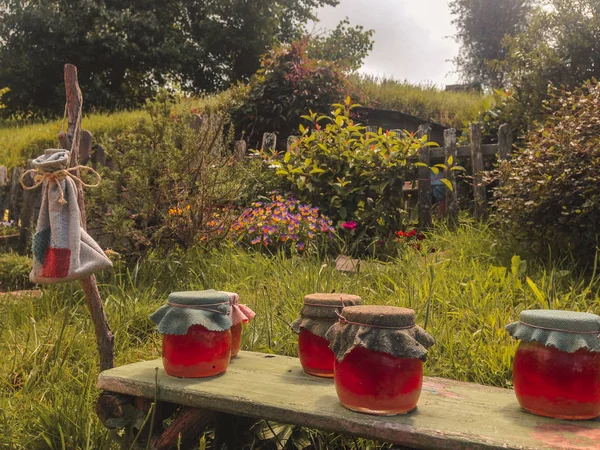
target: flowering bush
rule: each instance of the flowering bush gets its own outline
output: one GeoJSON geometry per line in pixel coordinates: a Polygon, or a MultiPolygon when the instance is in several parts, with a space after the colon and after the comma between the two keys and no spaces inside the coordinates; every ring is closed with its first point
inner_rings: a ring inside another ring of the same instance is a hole
{"type": "Polygon", "coordinates": [[[270,250],[285,249],[304,251],[309,245],[317,246],[325,239],[331,239],[334,233],[333,222],[328,218],[319,212],[319,208],[304,204],[292,198],[285,199],[281,196],[276,196],[268,203],[258,202],[252,203],[233,224],[231,228],[231,236],[236,237],[238,241],[252,247],[262,247],[270,250]]]}
{"type": "Polygon", "coordinates": [[[398,231],[395,233],[396,237],[396,241],[402,244],[408,245],[417,250],[421,250],[421,246],[420,242],[425,240],[425,235],[421,233],[418,233],[416,229],[411,229],[413,230],[407,232],[405,231],[398,231]]]}
{"type": "Polygon", "coordinates": [[[243,131],[251,147],[259,147],[264,132],[277,132],[280,144],[285,145],[287,136],[296,131],[301,120],[300,116],[307,110],[322,112],[328,111],[331,104],[342,99],[349,89],[349,85],[339,65],[335,62],[310,57],[307,53],[307,41],[297,41],[274,49],[263,57],[260,68],[247,85],[240,87],[237,91],[237,105],[232,112],[232,118],[238,130],[243,131]]]}
{"type": "Polygon", "coordinates": [[[283,180],[285,189],[304,201],[320,206],[327,215],[348,234],[353,231],[354,252],[359,254],[381,239],[392,237],[394,230],[402,229],[404,220],[402,191],[407,174],[415,167],[408,162],[408,158],[416,153],[423,146],[436,144],[427,142],[427,136],[418,138],[407,132],[396,133],[387,131],[369,132],[351,118],[351,110],[359,105],[353,105],[349,96],[343,104],[334,104],[330,116],[320,116],[314,113],[304,116],[310,123],[308,127],[300,125],[301,136],[281,158],[276,155],[270,161],[276,168],[276,174],[283,180]]]}

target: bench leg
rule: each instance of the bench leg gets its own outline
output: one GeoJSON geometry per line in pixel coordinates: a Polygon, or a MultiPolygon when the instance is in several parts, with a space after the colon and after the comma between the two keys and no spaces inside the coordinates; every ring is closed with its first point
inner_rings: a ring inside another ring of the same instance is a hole
{"type": "Polygon", "coordinates": [[[207,427],[213,423],[215,416],[214,412],[196,408],[188,408],[184,407],[179,412],[173,421],[163,433],[153,438],[151,442],[151,448],[155,450],[168,450],[180,448],[182,449],[191,448],[196,448],[200,437],[207,427]]]}
{"type": "Polygon", "coordinates": [[[215,428],[215,436],[210,450],[237,450],[241,448],[251,440],[248,435],[252,426],[256,423],[256,419],[224,413],[218,413],[216,417],[215,428]]]}

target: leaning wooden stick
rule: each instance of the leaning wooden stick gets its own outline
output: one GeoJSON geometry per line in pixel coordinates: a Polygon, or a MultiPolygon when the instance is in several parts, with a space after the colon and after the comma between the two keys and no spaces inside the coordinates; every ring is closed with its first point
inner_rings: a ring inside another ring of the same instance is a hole
{"type": "MultiPolygon", "coordinates": [[[[100,369],[104,370],[114,367],[114,337],[110,329],[97,285],[95,276],[92,274],[80,280],[85,294],[85,299],[93,321],[98,349],[100,357],[100,369]]],[[[66,94],[68,121],[68,136],[58,136],[62,146],[66,149],[72,148],[70,159],[70,168],[78,167],[79,156],[80,128],[77,122],[81,120],[81,111],[83,100],[78,81],[77,67],[67,63],[64,68],[64,78],[66,94]],[[72,147],[66,144],[70,142],[69,135],[74,141],[72,147]]],[[[80,212],[82,229],[86,229],[86,217],[83,190],[80,183],[76,183],[77,187],[77,199],[80,212]]],[[[79,170],[75,169],[74,174],[79,177],[79,170]]]]}

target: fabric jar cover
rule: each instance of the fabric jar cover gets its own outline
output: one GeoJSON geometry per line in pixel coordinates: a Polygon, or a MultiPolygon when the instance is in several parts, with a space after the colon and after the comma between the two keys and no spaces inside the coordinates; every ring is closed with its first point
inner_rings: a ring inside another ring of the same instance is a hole
{"type": "Polygon", "coordinates": [[[354,295],[339,293],[313,293],[305,296],[303,308],[301,309],[300,316],[290,325],[295,333],[300,333],[302,327],[303,328],[315,335],[324,338],[328,330],[338,319],[338,315],[345,306],[357,305],[361,304],[361,297],[354,295]]]}
{"type": "Polygon", "coordinates": [[[338,321],[328,331],[326,336],[337,360],[341,362],[354,348],[361,347],[374,351],[386,353],[399,358],[405,358],[425,360],[428,348],[434,344],[434,338],[422,328],[415,324],[415,315],[412,309],[389,306],[352,306],[344,308],[338,321]]]}
{"type": "Polygon", "coordinates": [[[580,349],[586,349],[593,352],[600,352],[600,316],[589,313],[555,310],[523,310],[519,316],[519,321],[506,325],[506,329],[512,337],[528,342],[534,341],[545,346],[550,346],[568,353],[573,353],[580,349]]]}
{"type": "Polygon", "coordinates": [[[233,326],[238,325],[240,323],[246,324],[255,317],[255,312],[251,310],[248,306],[239,303],[239,295],[236,293],[224,291],[220,291],[229,296],[231,311],[231,318],[233,326]]]}
{"type": "Polygon", "coordinates": [[[43,284],[54,284],[83,278],[93,273],[112,267],[112,263],[100,247],[81,226],[81,219],[77,197],[77,188],[75,182],[67,171],[71,152],[60,149],[47,149],[44,154],[33,160],[32,164],[42,180],[42,198],[36,230],[33,239],[33,267],[29,277],[32,282],[43,284]]]}
{"type": "Polygon", "coordinates": [[[230,302],[229,297],[226,293],[210,289],[212,290],[174,292],[169,294],[167,304],[162,306],[149,317],[157,326],[158,330],[161,334],[180,335],[186,335],[191,325],[200,325],[211,331],[225,331],[231,328],[232,324],[230,302]]]}

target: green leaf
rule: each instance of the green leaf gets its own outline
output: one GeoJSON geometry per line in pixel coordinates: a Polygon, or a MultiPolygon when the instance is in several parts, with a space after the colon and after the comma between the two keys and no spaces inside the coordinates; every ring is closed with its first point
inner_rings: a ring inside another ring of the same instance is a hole
{"type": "Polygon", "coordinates": [[[450,191],[453,191],[453,186],[449,179],[443,178],[439,181],[442,181],[450,191]]]}
{"type": "Polygon", "coordinates": [[[450,167],[452,165],[454,161],[453,156],[449,156],[447,159],[447,163],[450,167]]]}
{"type": "Polygon", "coordinates": [[[311,174],[318,174],[323,173],[326,171],[322,169],[317,167],[315,167],[308,173],[311,174]]]}
{"type": "Polygon", "coordinates": [[[433,166],[434,167],[429,167],[432,172],[436,175],[440,174],[439,173],[439,169],[437,167],[433,166]]]}
{"type": "Polygon", "coordinates": [[[526,281],[529,286],[533,292],[535,296],[540,303],[544,304],[546,303],[544,294],[543,294],[534,282],[528,277],[526,277],[526,281]]]}
{"type": "Polygon", "coordinates": [[[413,166],[418,167],[428,167],[426,168],[430,167],[426,164],[422,162],[417,162],[413,164],[415,165],[413,166]]]}
{"type": "Polygon", "coordinates": [[[449,169],[452,171],[461,171],[466,172],[466,169],[464,167],[460,166],[454,166],[449,169]]]}

